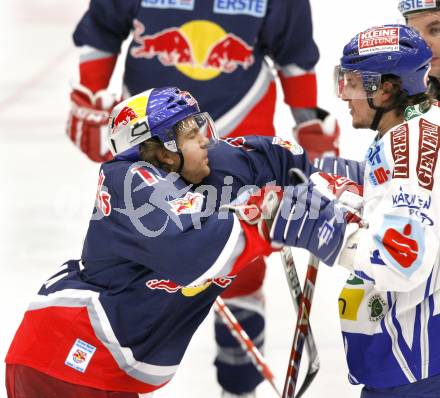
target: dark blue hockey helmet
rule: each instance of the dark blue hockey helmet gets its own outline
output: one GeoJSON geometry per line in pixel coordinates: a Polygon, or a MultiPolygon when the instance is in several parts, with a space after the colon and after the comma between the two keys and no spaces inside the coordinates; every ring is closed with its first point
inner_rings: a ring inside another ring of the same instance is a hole
{"type": "Polygon", "coordinates": [[[176,139],[178,132],[185,129],[185,123],[190,127],[196,127],[209,138],[213,139],[217,138],[214,124],[208,113],[200,111],[197,101],[186,91],[182,91],[175,87],[164,87],[151,89],[129,98],[117,105],[112,111],[109,122],[108,131],[109,146],[113,154],[117,155],[142,142],[154,137],[159,138],[167,149],[173,152],[178,152],[177,141],[176,139]]]}
{"type": "Polygon", "coordinates": [[[343,56],[340,61],[340,65],[335,70],[336,88],[339,96],[348,89],[346,74],[358,74],[363,84],[363,94],[367,97],[373,97],[380,86],[382,76],[390,74],[399,77],[403,83],[401,87],[409,96],[425,92],[427,88],[427,75],[429,70],[432,53],[428,45],[414,29],[408,26],[395,24],[374,27],[358,34],[344,47],[343,56]]]}

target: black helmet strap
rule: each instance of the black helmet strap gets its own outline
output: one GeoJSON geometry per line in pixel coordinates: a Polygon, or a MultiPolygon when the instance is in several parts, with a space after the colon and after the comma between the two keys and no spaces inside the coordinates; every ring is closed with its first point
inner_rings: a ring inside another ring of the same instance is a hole
{"type": "Polygon", "coordinates": [[[375,105],[374,105],[372,97],[368,97],[367,100],[370,108],[376,110],[376,112],[370,127],[371,130],[376,131],[381,120],[384,114],[392,110],[399,108],[403,102],[405,100],[406,96],[405,92],[402,91],[396,101],[392,104],[386,107],[379,107],[375,105]]]}

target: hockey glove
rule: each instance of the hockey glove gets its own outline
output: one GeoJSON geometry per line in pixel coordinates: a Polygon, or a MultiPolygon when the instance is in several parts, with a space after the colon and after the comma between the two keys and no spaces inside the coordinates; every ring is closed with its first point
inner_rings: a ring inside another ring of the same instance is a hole
{"type": "Polygon", "coordinates": [[[338,201],[348,212],[346,218],[350,222],[354,222],[361,223],[361,215],[363,204],[363,187],[348,178],[328,173],[318,172],[320,173],[314,173],[310,176],[310,180],[314,183],[316,187],[319,191],[330,199],[338,199],[338,201]]]}
{"type": "Polygon", "coordinates": [[[102,162],[112,159],[111,153],[107,147],[105,139],[110,111],[118,101],[116,100],[115,96],[104,90],[101,90],[94,94],[89,89],[80,85],[75,87],[71,94],[72,107],[67,126],[67,133],[74,144],[93,161],[98,162],[102,162]]]}
{"type": "Polygon", "coordinates": [[[221,209],[228,209],[234,211],[240,220],[250,225],[257,225],[260,236],[267,240],[269,239],[269,232],[273,221],[281,201],[282,195],[282,188],[279,186],[268,185],[252,194],[246,192],[238,197],[233,203],[227,205],[223,205],[221,209]]]}
{"type": "Polygon", "coordinates": [[[340,206],[337,200],[331,200],[320,192],[312,182],[284,188],[284,194],[269,234],[273,244],[294,246],[306,249],[330,266],[334,264],[343,243],[347,220],[347,210],[340,206]]]}
{"type": "Polygon", "coordinates": [[[293,130],[297,142],[303,147],[311,161],[318,157],[329,155],[339,156],[339,141],[340,129],[337,120],[326,111],[320,108],[317,108],[317,119],[313,119],[299,124],[293,130]]]}

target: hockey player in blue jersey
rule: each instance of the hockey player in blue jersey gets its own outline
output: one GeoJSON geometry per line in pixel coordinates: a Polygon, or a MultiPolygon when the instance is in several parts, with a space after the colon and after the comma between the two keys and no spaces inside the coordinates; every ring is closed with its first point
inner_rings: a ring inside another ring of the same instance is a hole
{"type": "MultiPolygon", "coordinates": [[[[313,39],[312,19],[309,0],[185,0],[92,0],[85,14],[78,23],[74,33],[74,41],[80,50],[80,84],[75,86],[71,95],[72,105],[68,129],[69,138],[93,161],[108,160],[111,155],[99,131],[105,131],[109,111],[116,102],[107,89],[123,41],[130,37],[129,47],[124,60],[123,93],[125,98],[156,86],[174,85],[190,91],[197,99],[202,108],[211,114],[221,138],[254,135],[275,136],[273,121],[276,98],[275,70],[280,81],[285,101],[290,108],[297,124],[295,131],[298,143],[312,156],[337,153],[339,128],[334,117],[317,107],[317,83],[314,69],[319,57],[317,46],[313,39]],[[271,69],[269,59],[273,62],[276,70],[271,69]]],[[[264,258],[254,259],[253,267],[240,274],[222,295],[233,312],[242,319],[243,327],[261,350],[264,343],[264,299],[262,286],[265,272],[264,258]]],[[[262,380],[258,372],[222,322],[216,318],[215,329],[218,355],[215,362],[219,381],[223,388],[231,393],[252,389],[262,380]]]]}
{"type": "MultiPolygon", "coordinates": [[[[300,168],[307,176],[316,170],[309,162],[301,146],[277,138],[265,137],[243,137],[224,140],[215,145],[215,128],[209,114],[200,112],[197,102],[189,93],[173,88],[151,89],[128,99],[114,108],[109,123],[109,146],[116,158],[101,165],[94,209],[80,259],[66,262],[44,284],[28,309],[6,356],[8,398],[54,396],[76,396],[99,397],[106,391],[119,398],[132,398],[138,393],[149,393],[165,385],[174,375],[193,334],[208,312],[215,299],[256,256],[267,255],[273,251],[265,218],[273,219],[283,190],[273,187],[251,196],[255,190],[269,183],[284,186],[290,183],[289,169],[300,168]]],[[[328,257],[328,246],[319,250],[321,257],[328,257]]],[[[332,213],[332,204],[326,203],[327,213],[332,213]]]]}

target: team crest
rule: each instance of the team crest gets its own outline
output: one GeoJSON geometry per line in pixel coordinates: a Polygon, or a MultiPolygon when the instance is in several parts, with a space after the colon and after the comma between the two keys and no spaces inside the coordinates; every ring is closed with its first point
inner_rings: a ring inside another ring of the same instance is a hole
{"type": "Polygon", "coordinates": [[[75,342],[71,348],[69,353],[64,364],[82,373],[85,372],[96,350],[96,347],[78,338],[77,338],[75,342]]]}
{"type": "Polygon", "coordinates": [[[295,155],[299,155],[304,153],[303,149],[300,145],[295,142],[284,140],[279,137],[274,137],[272,141],[272,144],[281,146],[287,149],[292,153],[295,155]]]}
{"type": "Polygon", "coordinates": [[[191,214],[200,212],[202,208],[204,197],[202,194],[194,192],[187,192],[184,197],[179,198],[169,201],[168,202],[171,207],[171,211],[176,215],[191,214]]]}

